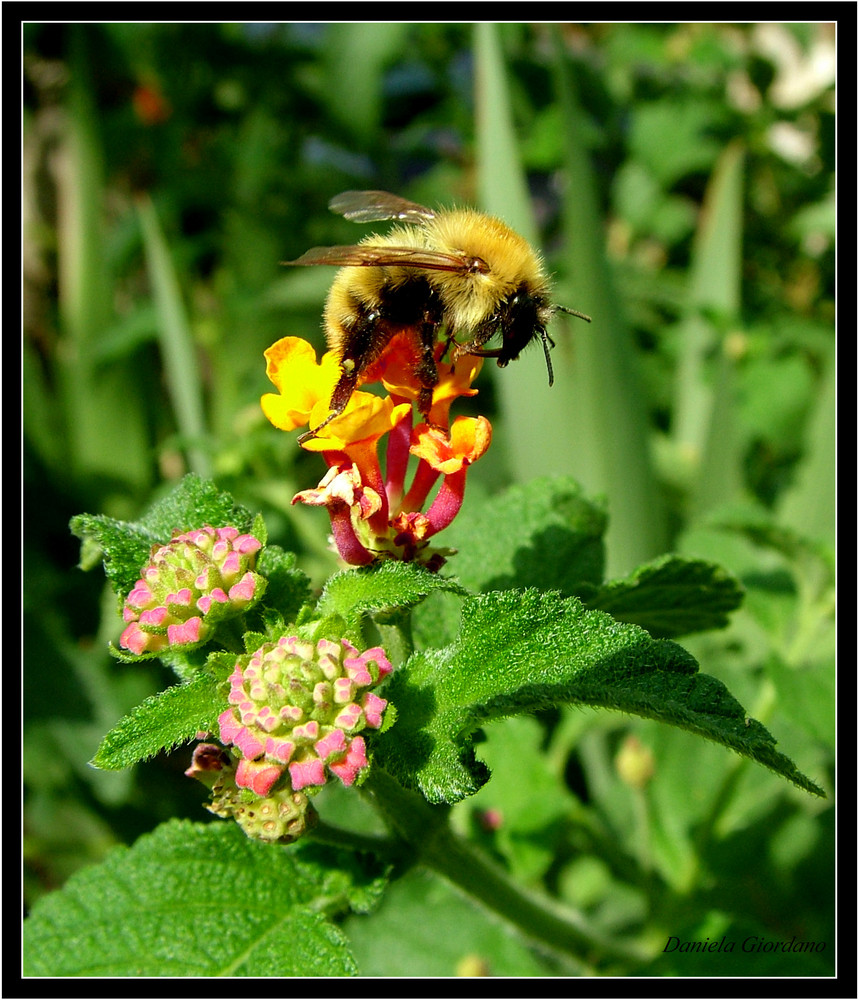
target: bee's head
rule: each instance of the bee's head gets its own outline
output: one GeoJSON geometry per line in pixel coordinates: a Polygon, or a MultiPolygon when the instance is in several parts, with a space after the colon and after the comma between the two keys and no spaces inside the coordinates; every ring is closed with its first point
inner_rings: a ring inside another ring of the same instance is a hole
{"type": "Polygon", "coordinates": [[[542,344],[548,372],[549,385],[553,385],[553,370],[550,354],[550,348],[555,346],[547,332],[546,327],[555,310],[547,301],[544,296],[532,294],[526,286],[522,286],[500,304],[497,315],[503,343],[497,352],[497,364],[501,367],[506,367],[510,361],[518,359],[522,350],[533,341],[539,338],[542,344]]]}

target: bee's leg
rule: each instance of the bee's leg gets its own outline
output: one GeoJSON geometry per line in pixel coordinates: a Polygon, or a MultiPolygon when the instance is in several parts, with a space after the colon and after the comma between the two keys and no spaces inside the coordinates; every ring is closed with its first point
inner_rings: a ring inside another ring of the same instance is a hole
{"type": "Polygon", "coordinates": [[[423,320],[419,325],[419,335],[421,350],[421,358],[415,363],[414,374],[420,386],[417,398],[417,408],[424,417],[428,417],[432,404],[433,392],[439,381],[438,371],[435,354],[437,333],[441,320],[441,311],[433,304],[425,310],[423,320]]]}
{"type": "Polygon", "coordinates": [[[343,412],[355,388],[360,370],[351,359],[344,359],[341,363],[342,370],[341,375],[334,389],[329,406],[329,415],[315,428],[311,429],[299,436],[297,443],[301,444],[317,436],[319,431],[343,412]]]}
{"type": "MultiPolygon", "coordinates": [[[[456,345],[455,351],[455,359],[467,353],[477,357],[490,358],[496,358],[498,367],[504,368],[512,361],[518,359],[521,348],[526,345],[512,344],[506,341],[499,348],[486,348],[482,346],[492,333],[491,329],[487,335],[485,331],[479,332],[470,343],[456,345]]],[[[554,376],[550,352],[550,348],[555,347],[555,343],[542,326],[537,326],[529,337],[539,337],[543,347],[547,369],[549,387],[553,385],[554,376]]]]}
{"type": "Polygon", "coordinates": [[[462,354],[468,352],[463,352],[459,349],[459,345],[456,340],[456,331],[451,328],[446,331],[444,342],[444,349],[441,353],[442,359],[449,355],[449,364],[453,366],[462,354]]]}
{"type": "Polygon", "coordinates": [[[361,364],[350,358],[344,358],[341,363],[341,375],[333,391],[329,406],[330,412],[325,424],[343,412],[356,387],[359,375],[367,365],[361,364]]]}
{"type": "Polygon", "coordinates": [[[336,323],[329,327],[328,336],[330,346],[339,348],[341,355],[341,373],[333,391],[329,405],[329,414],[320,424],[301,435],[298,439],[299,444],[316,436],[319,431],[344,411],[356,387],[360,375],[380,354],[387,340],[384,334],[382,315],[378,309],[360,308],[355,323],[349,327],[336,323]]]}
{"type": "Polygon", "coordinates": [[[482,357],[498,357],[502,352],[502,348],[494,349],[484,349],[483,345],[493,336],[498,325],[498,317],[493,317],[488,321],[479,325],[475,331],[471,340],[464,343],[454,343],[452,358],[454,362],[465,355],[470,355],[482,357]]]}

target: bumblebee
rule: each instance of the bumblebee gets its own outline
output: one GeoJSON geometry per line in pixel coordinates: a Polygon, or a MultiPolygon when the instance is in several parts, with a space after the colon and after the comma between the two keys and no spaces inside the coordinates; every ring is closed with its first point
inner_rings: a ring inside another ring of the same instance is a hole
{"type": "Polygon", "coordinates": [[[417,408],[426,417],[438,379],[434,350],[443,328],[453,361],[465,354],[495,358],[501,368],[519,357],[522,350],[536,338],[542,342],[551,387],[554,379],[549,347],[555,347],[545,328],[559,310],[590,322],[587,315],[551,303],[549,282],[541,258],[528,242],[498,219],[468,208],[435,211],[383,191],[347,191],[331,199],[329,209],[356,223],[394,220],[400,223],[384,235],[371,235],[355,245],[312,248],[294,261],[283,262],[290,266],[339,265],[326,301],[324,322],[328,347],[338,353],[342,371],[331,397],[329,414],[324,422],[301,437],[310,438],[343,411],[366,370],[378,359],[393,336],[404,333],[416,338],[418,349],[413,373],[419,386],[417,408]],[[500,347],[485,347],[496,331],[501,335],[500,347]]]}

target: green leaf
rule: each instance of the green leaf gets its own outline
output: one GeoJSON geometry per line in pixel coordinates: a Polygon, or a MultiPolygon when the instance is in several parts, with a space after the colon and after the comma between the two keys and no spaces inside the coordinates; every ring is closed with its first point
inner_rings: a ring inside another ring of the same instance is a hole
{"type": "Polygon", "coordinates": [[[532,716],[519,716],[493,722],[485,728],[485,741],[480,744],[480,757],[491,769],[494,779],[485,785],[461,807],[469,811],[472,827],[490,845],[493,852],[503,857],[507,868],[514,877],[529,885],[544,876],[553,863],[569,828],[569,820],[575,806],[575,799],[559,780],[557,760],[545,750],[545,728],[532,716]],[[488,812],[494,812],[504,820],[489,831],[483,826],[482,816],[488,812]],[[523,772],[528,774],[528,781],[518,780],[523,772]]]}
{"type": "Polygon", "coordinates": [[[639,105],[631,116],[629,137],[630,147],[635,156],[632,162],[645,164],[660,181],[660,188],[668,189],[680,178],[691,173],[705,171],[719,153],[719,142],[707,133],[712,126],[712,111],[698,96],[694,97],[685,94],[678,98],[667,97],[657,102],[639,105]]]}
{"type": "Polygon", "coordinates": [[[149,487],[152,474],[152,412],[147,404],[147,372],[129,358],[118,364],[102,364],[100,353],[104,338],[116,315],[116,298],[121,280],[105,225],[104,205],[109,188],[106,174],[103,120],[96,81],[99,58],[92,34],[85,25],[70,26],[64,57],[69,73],[69,86],[64,98],[66,173],[63,183],[63,219],[55,240],[56,265],[62,277],[58,284],[56,306],[59,338],[64,348],[48,357],[40,352],[40,368],[47,374],[62,436],[58,466],[66,484],[86,483],[91,490],[97,483],[111,483],[113,488],[135,495],[149,487]]]}
{"type": "Polygon", "coordinates": [[[92,563],[92,548],[95,544],[101,549],[105,572],[118,594],[123,596],[132,589],[149,558],[152,547],[167,544],[175,532],[184,532],[202,527],[207,524],[217,526],[231,525],[243,532],[250,530],[252,518],[249,512],[235,502],[228,493],[220,492],[213,483],[188,474],[171,493],[154,504],[138,522],[121,521],[102,515],[78,515],[69,522],[72,533],[84,543],[88,563],[92,563]]]}
{"type": "Polygon", "coordinates": [[[638,568],[628,577],[605,584],[587,604],[592,608],[606,611],[618,620],[636,624],[646,629],[656,638],[670,638],[705,630],[725,627],[728,623],[728,614],[741,604],[744,592],[737,579],[718,565],[699,559],[668,555],[638,568]]]}
{"type": "MultiPolygon", "coordinates": [[[[824,747],[833,745],[835,734],[836,673],[833,665],[823,664],[818,669],[790,667],[777,653],[772,653],[767,662],[767,671],[777,691],[779,709],[818,745],[824,747]]],[[[830,651],[833,645],[828,644],[830,651]]]]}
{"type": "Polygon", "coordinates": [[[215,526],[231,525],[242,531],[250,530],[254,518],[245,508],[238,504],[229,493],[222,491],[211,481],[190,474],[185,476],[169,494],[155,503],[139,522],[140,526],[151,533],[169,539],[174,530],[187,531],[208,524],[215,526]]]}
{"type": "MultiPolygon", "coordinates": [[[[555,301],[582,310],[594,318],[592,324],[575,323],[575,331],[557,324],[556,385],[550,392],[543,391],[551,408],[538,431],[545,441],[539,453],[544,467],[575,474],[589,492],[610,497],[611,515],[606,534],[607,565],[612,576],[623,573],[666,550],[669,533],[665,501],[651,463],[648,431],[650,402],[644,388],[640,352],[636,350],[615,267],[610,264],[606,247],[600,186],[591,157],[591,149],[603,142],[578,92],[578,77],[560,24],[552,31],[554,88],[561,111],[562,167],[568,191],[562,202],[559,235],[563,249],[556,260],[559,274],[555,301]]],[[[531,397],[520,401],[514,426],[531,424],[531,397]]]]}
{"type": "Polygon", "coordinates": [[[330,579],[323,590],[318,606],[318,612],[321,617],[336,615],[344,619],[352,631],[359,631],[361,619],[366,614],[400,616],[404,610],[415,606],[431,593],[444,591],[462,594],[467,593],[457,582],[440,577],[410,563],[388,561],[375,566],[341,572],[330,579]]]}
{"type": "Polygon", "coordinates": [[[192,739],[198,731],[217,732],[217,717],[227,706],[225,700],[218,695],[218,681],[210,675],[204,673],[187,683],[174,686],[148,698],[138,705],[105,736],[92,762],[95,767],[110,770],[120,770],[192,739]]]}
{"type": "Polygon", "coordinates": [[[731,501],[742,487],[743,439],[737,419],[736,362],[725,349],[714,350],[739,316],[742,269],[744,146],[738,139],[725,146],[710,178],[693,250],[685,314],[681,322],[672,425],[674,442],[679,451],[699,457],[691,495],[692,511],[699,515],[719,504],[731,501]]]}
{"type": "Polygon", "coordinates": [[[445,541],[459,549],[447,565],[465,587],[477,591],[501,590],[534,586],[540,589],[557,589],[565,595],[586,598],[602,583],[604,566],[603,536],[608,518],[603,507],[585,498],[579,485],[569,477],[541,477],[526,484],[513,486],[498,496],[464,509],[445,534],[445,541]]]}
{"type": "Polygon", "coordinates": [[[308,578],[297,566],[297,556],[292,552],[286,552],[278,546],[272,545],[267,547],[261,552],[255,571],[266,578],[265,604],[276,609],[285,622],[293,621],[301,608],[310,597],[310,583],[308,578]]]}
{"type": "Polygon", "coordinates": [[[29,976],[124,977],[318,977],[356,975],[357,969],[344,935],[329,918],[350,909],[369,910],[383,888],[380,870],[361,866],[350,856],[311,844],[284,849],[251,841],[232,823],[197,824],[173,820],[137,841],[133,848],[116,848],[102,863],[79,872],[60,891],[38,901],[24,927],[24,973],[29,976]]]}
{"type": "Polygon", "coordinates": [[[487,768],[475,759],[472,734],[486,720],[539,710],[565,702],[614,709],[669,723],[716,741],[767,766],[813,794],[825,794],[773,748],[775,741],[762,725],[750,719],[720,681],[699,673],[696,661],[685,649],[667,640],[657,640],[637,626],[620,623],[600,611],[587,611],[577,599],[532,590],[498,592],[465,600],[459,639],[444,648],[414,654],[403,668],[395,672],[384,693],[398,710],[398,724],[374,741],[380,763],[406,786],[418,787],[430,802],[453,802],[472,794],[488,779],[487,768]]]}

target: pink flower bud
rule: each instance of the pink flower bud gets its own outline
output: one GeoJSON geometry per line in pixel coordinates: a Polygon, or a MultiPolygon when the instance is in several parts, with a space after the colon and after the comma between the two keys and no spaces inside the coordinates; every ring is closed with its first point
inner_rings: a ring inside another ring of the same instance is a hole
{"type": "Polygon", "coordinates": [[[387,701],[377,696],[371,692],[367,692],[362,699],[362,705],[366,722],[369,727],[378,729],[381,725],[383,712],[387,705],[387,701]]]}
{"type": "Polygon", "coordinates": [[[137,622],[133,622],[123,632],[120,638],[120,645],[138,655],[160,651],[167,648],[168,642],[166,636],[157,635],[144,632],[137,622]]]}
{"type": "Polygon", "coordinates": [[[329,769],[339,777],[346,786],[352,785],[360,772],[367,767],[368,763],[364,741],[359,735],[352,740],[345,758],[341,761],[329,765],[329,769]]]}
{"type": "Polygon", "coordinates": [[[327,760],[331,755],[344,753],[346,749],[346,739],[342,730],[334,730],[314,745],[314,750],[322,760],[327,760]]]}
{"type": "Polygon", "coordinates": [[[121,646],[138,655],[159,652],[171,646],[191,646],[207,641],[218,623],[246,611],[261,594],[260,577],[253,571],[261,542],[249,535],[241,535],[235,527],[205,527],[176,536],[165,546],[153,548],[148,564],[128,596],[122,614],[124,621],[138,627],[124,630],[120,639],[121,646]]]}
{"type": "Polygon", "coordinates": [[[288,768],[293,789],[297,791],[309,785],[320,786],[325,784],[325,769],[322,761],[317,758],[311,758],[304,761],[291,763],[288,768]]]}
{"type": "Polygon", "coordinates": [[[261,762],[242,759],[238,764],[236,771],[235,780],[238,787],[250,789],[256,794],[263,797],[267,796],[276,782],[282,776],[282,769],[277,766],[261,762]]]}
{"type": "Polygon", "coordinates": [[[181,645],[195,643],[200,640],[202,628],[202,619],[198,617],[194,617],[181,624],[168,626],[167,631],[168,642],[172,645],[181,645]]]}

